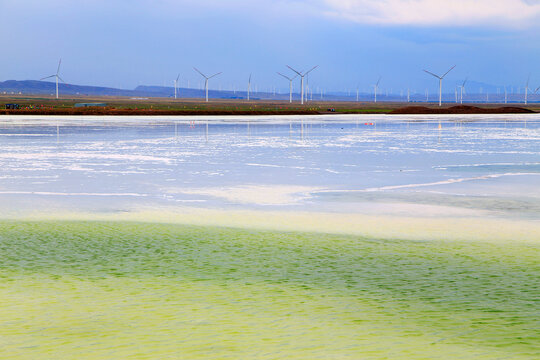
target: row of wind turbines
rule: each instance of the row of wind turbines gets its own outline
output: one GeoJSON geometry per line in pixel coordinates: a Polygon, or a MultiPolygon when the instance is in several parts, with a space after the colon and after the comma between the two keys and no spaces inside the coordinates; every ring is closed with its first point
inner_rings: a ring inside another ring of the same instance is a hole
{"type": "MultiPolygon", "coordinates": [[[[300,76],[300,86],[301,90],[300,99],[301,104],[304,104],[305,97],[304,88],[304,78],[318,67],[318,64],[307,71],[300,71],[287,65],[290,70],[296,74],[293,76],[287,76],[277,71],[277,74],[289,81],[289,102],[292,103],[293,93],[293,81],[300,76]]],[[[423,71],[439,80],[439,106],[442,106],[442,84],[443,80],[456,66],[456,64],[442,75],[438,75],[430,71],[424,69],[423,71]]],[[[204,78],[205,83],[204,87],[205,95],[205,101],[209,102],[209,80],[223,73],[219,72],[209,76],[194,67],[193,69],[204,78]]],[[[60,70],[62,61],[60,58],[56,73],[52,75],[39,79],[43,80],[55,78],[56,88],[56,99],[59,99],[59,80],[68,85],[60,76],[60,70]]],[[[526,81],[525,92],[525,105],[528,101],[529,92],[535,94],[540,90],[540,86],[533,90],[529,87],[530,79],[530,75],[526,81]]],[[[459,98],[460,103],[463,104],[463,96],[465,92],[465,88],[468,78],[466,78],[462,84],[457,87],[460,93],[459,98]]],[[[374,85],[374,102],[377,103],[377,96],[381,79],[380,75],[377,81],[374,85]]],[[[177,77],[174,81],[174,98],[177,99],[178,95],[178,86],[180,75],[179,73],[177,77]]],[[[247,100],[250,102],[252,73],[249,76],[247,90],[247,100]]],[[[506,86],[504,89],[505,98],[505,103],[507,103],[508,96],[506,86]]],[[[407,102],[410,102],[410,92],[408,88],[407,93],[407,102]]],[[[358,100],[359,94],[357,89],[356,99],[358,100]]],[[[457,101],[457,92],[456,94],[456,103],[457,101]]]]}
{"type": "MultiPolygon", "coordinates": [[[[439,106],[442,106],[442,82],[446,75],[456,67],[454,64],[447,72],[442,75],[438,75],[424,69],[423,71],[435,77],[439,80],[439,106]]],[[[533,91],[529,86],[530,76],[529,76],[526,83],[525,90],[525,104],[529,103],[528,102],[528,92],[531,91],[535,94],[540,90],[540,86],[533,91]]],[[[463,104],[463,94],[465,91],[465,85],[468,79],[466,78],[462,84],[458,87],[460,90],[460,103],[463,104]]],[[[506,87],[504,88],[505,96],[505,102],[506,104],[508,100],[506,87]]]]}
{"type": "MultiPolygon", "coordinates": [[[[306,75],[307,75],[318,67],[318,65],[305,72],[299,71],[288,65],[286,66],[292,71],[297,74],[293,77],[286,76],[279,72],[277,74],[283,77],[289,81],[289,102],[292,103],[292,98],[293,88],[292,83],[299,75],[301,79],[301,104],[304,104],[304,79],[306,75]]],[[[204,78],[205,82],[205,99],[207,103],[209,101],[208,90],[209,92],[208,83],[210,79],[222,74],[222,71],[209,76],[202,72],[198,69],[194,67],[193,69],[204,78]]],[[[252,74],[249,75],[247,90],[247,100],[250,101],[251,88],[251,84],[252,74]]],[[[174,83],[174,96],[176,100],[178,92],[177,90],[180,75],[179,73],[174,83]]]]}

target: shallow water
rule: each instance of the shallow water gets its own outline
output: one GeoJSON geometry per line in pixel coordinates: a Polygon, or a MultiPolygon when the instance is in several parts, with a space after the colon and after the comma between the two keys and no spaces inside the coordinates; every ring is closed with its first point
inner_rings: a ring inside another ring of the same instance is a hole
{"type": "Polygon", "coordinates": [[[539,358],[540,237],[540,116],[395,117],[377,116],[224,118],[151,118],[0,118],[0,358],[39,359],[181,358],[186,359],[317,359],[530,359],[539,358]]]}
{"type": "Polygon", "coordinates": [[[50,211],[51,207],[93,211],[131,211],[142,206],[190,204],[206,207],[288,207],[317,210],[340,208],[339,202],[348,202],[347,211],[351,211],[350,201],[364,202],[367,191],[371,200],[384,201],[397,197],[408,203],[450,204],[459,207],[508,212],[512,215],[534,216],[540,202],[540,192],[537,185],[540,180],[540,117],[536,115],[503,117],[471,117],[475,122],[468,122],[466,117],[418,118],[404,119],[381,116],[369,117],[307,118],[291,117],[234,121],[165,119],[148,122],[129,119],[102,121],[80,120],[0,120],[0,199],[11,203],[12,209],[29,208],[50,211]],[[527,203],[521,209],[514,201],[527,203]]]}
{"type": "Polygon", "coordinates": [[[56,358],[60,355],[75,358],[362,358],[531,359],[538,355],[540,337],[537,320],[540,274],[538,245],[434,241],[430,242],[386,241],[348,236],[309,233],[252,231],[221,228],[112,222],[2,222],[0,228],[2,306],[0,310],[1,356],[5,358],[56,358]]]}

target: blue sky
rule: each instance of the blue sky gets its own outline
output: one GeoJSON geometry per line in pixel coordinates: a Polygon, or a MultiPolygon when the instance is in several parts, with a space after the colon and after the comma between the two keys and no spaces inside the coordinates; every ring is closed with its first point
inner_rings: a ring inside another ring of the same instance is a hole
{"type": "Polygon", "coordinates": [[[249,73],[253,73],[253,84],[258,90],[271,88],[286,89],[288,84],[276,75],[276,71],[287,72],[285,65],[306,69],[314,65],[320,65],[310,78],[312,88],[320,87],[328,91],[361,89],[365,91],[382,75],[381,87],[396,92],[409,87],[422,91],[427,87],[436,89],[436,80],[423,73],[423,67],[440,74],[456,63],[456,69],[449,74],[447,82],[448,89],[465,77],[499,86],[505,85],[522,86],[531,73],[531,87],[540,86],[540,0],[301,0],[264,1],[260,0],[177,0],[109,0],[76,1],[58,0],[0,0],[0,38],[5,50],[0,58],[0,80],[17,79],[36,79],[54,73],[60,56],[63,61],[61,75],[69,83],[132,88],[140,84],[172,86],[172,82],[180,72],[182,85],[199,86],[200,76],[193,71],[193,65],[208,73],[223,71],[222,75],[210,82],[210,88],[245,89],[249,73]]]}

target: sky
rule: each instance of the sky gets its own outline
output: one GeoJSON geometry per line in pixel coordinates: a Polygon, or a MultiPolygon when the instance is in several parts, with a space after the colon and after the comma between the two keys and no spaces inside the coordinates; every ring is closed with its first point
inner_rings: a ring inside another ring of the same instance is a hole
{"type": "Polygon", "coordinates": [[[288,82],[275,73],[293,74],[285,65],[304,70],[319,66],[310,76],[310,87],[326,91],[367,91],[381,76],[381,88],[396,93],[405,89],[437,89],[438,81],[421,70],[426,69],[440,74],[457,65],[444,82],[447,91],[465,78],[498,86],[523,86],[530,75],[530,87],[540,87],[540,0],[203,0],[0,0],[0,39],[4,50],[0,59],[0,80],[35,80],[55,73],[58,62],[62,57],[61,77],[68,83],[131,89],[139,85],[171,86],[179,73],[181,86],[199,87],[202,79],[192,68],[196,67],[205,73],[224,72],[210,81],[210,88],[245,90],[251,72],[253,90],[288,89],[288,82]]]}

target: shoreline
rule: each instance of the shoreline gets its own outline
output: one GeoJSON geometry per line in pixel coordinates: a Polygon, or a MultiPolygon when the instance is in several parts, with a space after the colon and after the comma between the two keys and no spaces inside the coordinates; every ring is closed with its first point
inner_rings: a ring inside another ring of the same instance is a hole
{"type": "Polygon", "coordinates": [[[252,110],[254,111],[234,110],[160,110],[138,109],[95,109],[85,110],[63,109],[44,110],[42,109],[33,109],[7,110],[0,110],[0,115],[11,115],[20,116],[29,115],[52,116],[253,116],[276,115],[312,115],[333,114],[331,113],[309,110],[278,110],[274,111],[268,110],[252,110]]]}
{"type": "Polygon", "coordinates": [[[540,113],[540,103],[527,104],[513,103],[509,104],[495,103],[484,104],[476,103],[469,103],[462,105],[451,103],[446,103],[441,107],[434,103],[380,102],[340,102],[319,100],[303,104],[280,101],[250,101],[223,99],[214,99],[210,102],[206,102],[199,99],[181,99],[175,100],[163,98],[155,98],[143,100],[129,99],[118,97],[73,97],[58,99],[48,97],[26,96],[0,96],[0,115],[22,116],[26,115],[79,116],[260,116],[291,115],[370,115],[401,114],[405,115],[416,114],[430,115],[435,114],[500,114],[523,113],[540,113]],[[19,109],[5,109],[7,104],[15,104],[19,109]]]}
{"type": "Polygon", "coordinates": [[[384,240],[419,241],[447,241],[509,244],[514,243],[539,244],[540,222],[526,219],[498,217],[486,214],[471,217],[448,214],[437,216],[419,215],[388,215],[384,216],[361,213],[337,213],[325,211],[319,212],[310,211],[235,209],[195,207],[141,207],[137,210],[125,212],[112,212],[59,210],[52,212],[37,211],[9,214],[5,213],[0,216],[0,222],[89,222],[162,224],[264,231],[343,235],[384,240]]]}
{"type": "Polygon", "coordinates": [[[64,109],[20,109],[16,110],[6,109],[0,110],[0,115],[17,116],[84,116],[117,116],[121,117],[128,116],[143,116],[147,117],[162,116],[278,116],[302,115],[311,116],[327,115],[331,116],[348,115],[388,115],[392,116],[397,115],[484,115],[507,114],[535,114],[539,113],[529,109],[518,107],[481,108],[474,106],[456,106],[444,108],[432,108],[421,106],[410,106],[392,110],[390,109],[375,112],[369,111],[343,111],[336,112],[307,109],[303,110],[229,110],[215,109],[193,110],[164,110],[142,109],[100,109],[96,108],[74,109],[70,108],[64,109]]]}
{"type": "Polygon", "coordinates": [[[452,114],[463,115],[486,114],[533,114],[538,112],[526,108],[515,106],[508,106],[484,108],[468,105],[460,105],[456,106],[436,108],[432,108],[424,106],[408,106],[396,109],[388,113],[391,115],[419,115],[423,114],[430,115],[438,114],[447,115],[452,114]]]}

